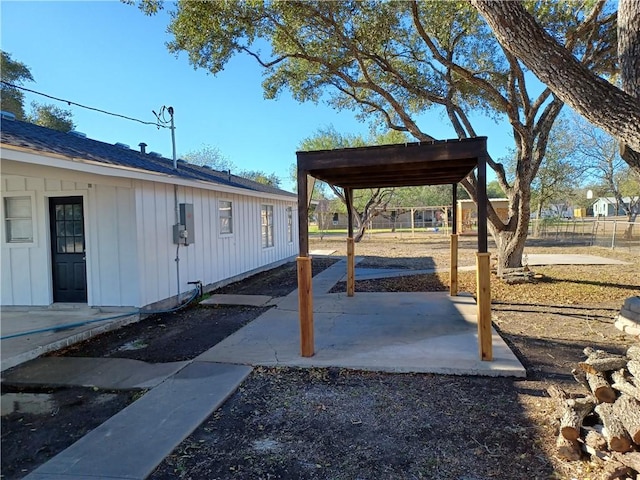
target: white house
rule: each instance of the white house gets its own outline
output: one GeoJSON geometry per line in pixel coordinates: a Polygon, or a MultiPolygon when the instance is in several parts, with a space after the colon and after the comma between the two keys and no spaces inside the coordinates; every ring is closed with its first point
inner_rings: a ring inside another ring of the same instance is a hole
{"type": "Polygon", "coordinates": [[[122,144],[112,145],[87,138],[81,134],[61,132],[2,117],[0,145],[2,205],[1,209],[1,306],[46,306],[58,302],[76,302],[95,307],[120,306],[143,308],[173,301],[195,287],[188,282],[202,282],[206,290],[290,259],[298,253],[297,196],[293,194],[212,169],[179,162],[175,170],[172,161],[152,152],[133,150],[122,144]]]}
{"type": "MultiPolygon", "coordinates": [[[[612,197],[599,197],[592,205],[594,217],[603,216],[624,216],[628,214],[624,210],[622,205],[618,205],[616,198],[612,197]]],[[[623,201],[627,208],[630,204],[635,213],[640,213],[640,203],[638,197],[623,197],[623,201]]]]}

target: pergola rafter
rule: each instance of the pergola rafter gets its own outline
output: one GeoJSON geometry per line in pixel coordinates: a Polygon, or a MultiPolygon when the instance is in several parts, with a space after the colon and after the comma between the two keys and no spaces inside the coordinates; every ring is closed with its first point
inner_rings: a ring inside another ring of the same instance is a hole
{"type": "Polygon", "coordinates": [[[308,211],[313,183],[309,181],[310,176],[344,189],[347,206],[348,229],[347,248],[347,295],[354,296],[355,272],[353,230],[353,190],[368,188],[414,186],[451,184],[454,213],[453,231],[451,238],[451,295],[457,295],[457,255],[456,208],[457,184],[477,168],[478,190],[478,229],[477,285],[479,351],[482,360],[492,360],[491,336],[489,255],[487,251],[486,137],[476,137],[471,139],[438,141],[302,152],[297,152],[299,239],[300,254],[298,260],[299,311],[301,334],[301,354],[308,357],[314,355],[311,261],[309,254],[308,227],[308,211]]]}

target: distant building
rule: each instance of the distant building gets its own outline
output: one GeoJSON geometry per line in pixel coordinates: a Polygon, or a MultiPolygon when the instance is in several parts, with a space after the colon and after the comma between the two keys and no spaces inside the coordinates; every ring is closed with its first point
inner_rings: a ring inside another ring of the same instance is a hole
{"type": "Polygon", "coordinates": [[[633,205],[634,213],[640,213],[640,202],[638,197],[623,197],[624,207],[623,205],[618,203],[615,197],[599,197],[592,205],[594,217],[604,217],[625,216],[627,213],[624,206],[629,209],[629,205],[633,205]]]}
{"type": "MultiPolygon", "coordinates": [[[[459,234],[475,232],[477,229],[477,207],[473,200],[458,200],[457,229],[459,234]]],[[[500,218],[505,222],[508,220],[509,202],[507,198],[500,198],[496,199],[489,199],[489,201],[500,218]]]]}

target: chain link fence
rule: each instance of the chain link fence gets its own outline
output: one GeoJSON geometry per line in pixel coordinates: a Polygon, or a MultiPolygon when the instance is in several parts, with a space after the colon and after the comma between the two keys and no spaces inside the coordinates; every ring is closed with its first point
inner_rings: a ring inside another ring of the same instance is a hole
{"type": "Polygon", "coordinates": [[[582,218],[568,219],[554,218],[532,219],[529,226],[529,238],[545,239],[559,243],[566,243],[584,245],[590,245],[623,250],[633,253],[640,254],[640,224],[629,222],[626,217],[609,219],[599,218],[582,218]]]}

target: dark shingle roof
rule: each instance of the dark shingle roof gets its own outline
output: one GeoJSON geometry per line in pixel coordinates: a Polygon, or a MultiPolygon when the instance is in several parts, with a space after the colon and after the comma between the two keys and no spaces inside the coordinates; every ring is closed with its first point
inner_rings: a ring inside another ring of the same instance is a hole
{"type": "Polygon", "coordinates": [[[170,175],[185,179],[214,182],[218,184],[265,193],[297,197],[292,193],[224,172],[179,161],[177,172],[173,168],[173,161],[165,158],[118,146],[79,136],[69,133],[65,133],[18,120],[3,119],[0,128],[1,144],[20,147],[44,153],[52,153],[60,155],[103,163],[109,165],[117,165],[170,175]]]}

